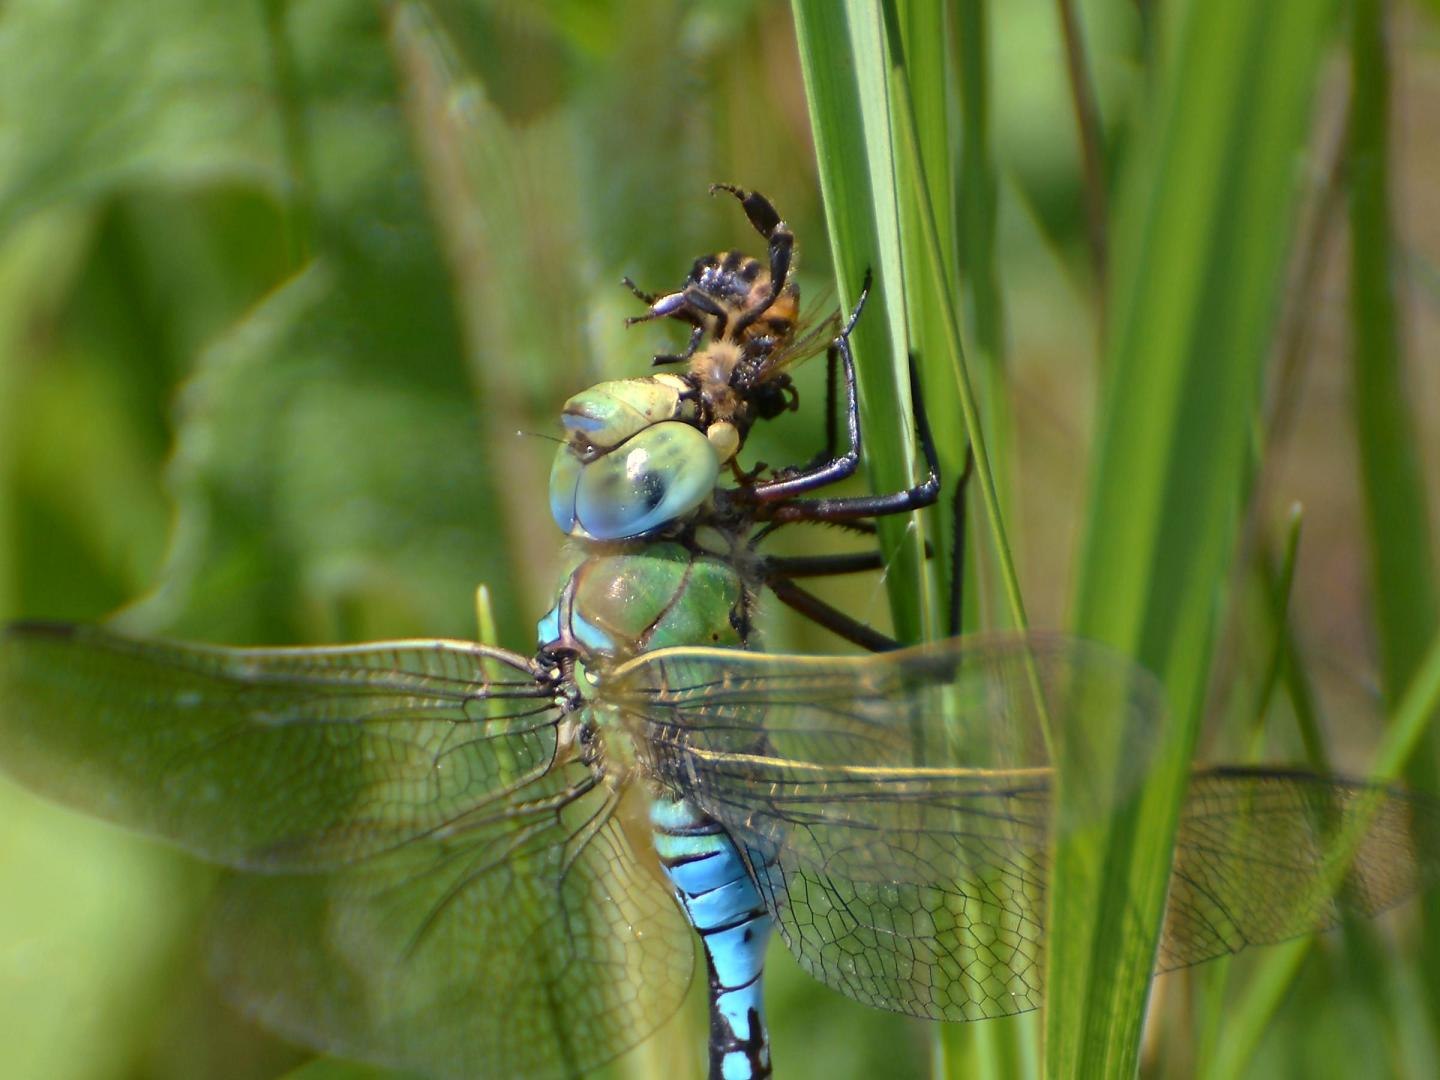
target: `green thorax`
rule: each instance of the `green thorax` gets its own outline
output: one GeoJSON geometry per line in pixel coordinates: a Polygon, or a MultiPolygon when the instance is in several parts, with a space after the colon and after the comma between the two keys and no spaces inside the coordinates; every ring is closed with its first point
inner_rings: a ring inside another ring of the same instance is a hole
{"type": "Polygon", "coordinates": [[[537,624],[541,649],[565,644],[580,651],[620,658],[671,646],[746,647],[753,597],[733,565],[721,558],[672,542],[642,544],[589,546],[572,551],[560,580],[557,603],[537,624]]]}

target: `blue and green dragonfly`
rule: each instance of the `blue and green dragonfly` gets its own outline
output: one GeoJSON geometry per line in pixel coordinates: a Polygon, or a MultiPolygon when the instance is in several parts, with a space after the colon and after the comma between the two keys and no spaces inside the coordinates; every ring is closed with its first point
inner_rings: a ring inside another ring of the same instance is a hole
{"type": "MultiPolygon", "coordinates": [[[[972,638],[845,658],[751,652],[755,600],[765,590],[874,650],[894,644],[799,589],[795,578],[877,565],[876,556],[771,558],[758,545],[777,526],[821,521],[857,526],[934,502],[940,485],[922,410],[916,424],[931,473],[907,492],[847,498],[815,493],[856,470],[860,447],[848,322],[827,324],[821,342],[842,372],[849,446],[799,468],[743,471],[735,463],[751,425],[795,406],[787,369],[804,351],[787,226],[762,196],[730,188],[769,247],[765,262],[728,252],[699,259],[677,292],[645,297],[647,318],[678,318],[693,327],[686,353],[656,358],[684,370],[599,385],[569,400],[549,491],[553,514],[573,548],[533,655],[453,640],[411,640],[336,647],[236,648],[137,640],[95,626],[19,623],[0,631],[0,767],[41,793],[235,869],[215,918],[212,968],[233,998],[277,1031],[322,1050],[442,1077],[579,1076],[647,1038],[676,1010],[691,980],[698,932],[711,996],[710,1075],[730,1080],[771,1074],[761,983],[764,946],[773,927],[805,971],[860,1003],[951,1022],[1011,1014],[1040,1005],[1052,782],[1045,745],[1058,729],[1081,739],[1096,702],[1118,711],[1142,740],[1163,706],[1155,682],[1126,660],[1086,642],[1040,635],[972,638]]],[[[1411,826],[1434,807],[1406,793],[1294,771],[1218,768],[1196,771],[1181,822],[1159,967],[1166,970],[1378,911],[1414,890],[1434,868],[1412,843],[1411,826]],[[1340,889],[1323,889],[1330,837],[1368,814],[1363,843],[1340,889]]]]}

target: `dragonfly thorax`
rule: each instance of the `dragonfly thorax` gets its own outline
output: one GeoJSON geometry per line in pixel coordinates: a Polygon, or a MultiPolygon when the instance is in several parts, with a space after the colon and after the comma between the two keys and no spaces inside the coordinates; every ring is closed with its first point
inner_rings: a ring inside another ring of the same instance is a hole
{"type": "Polygon", "coordinates": [[[635,654],[675,645],[743,646],[748,636],[753,595],[732,564],[721,557],[677,543],[667,542],[572,552],[558,591],[559,599],[538,623],[538,643],[543,651],[568,652],[600,668],[596,661],[622,659],[635,654]]]}

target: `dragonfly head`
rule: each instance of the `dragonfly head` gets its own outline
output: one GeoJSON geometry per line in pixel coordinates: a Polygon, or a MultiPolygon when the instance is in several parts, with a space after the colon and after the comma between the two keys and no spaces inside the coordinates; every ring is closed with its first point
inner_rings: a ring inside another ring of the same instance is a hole
{"type": "Polygon", "coordinates": [[[721,466],[739,450],[739,436],[732,424],[716,423],[702,429],[697,401],[688,380],[670,374],[600,384],[568,400],[561,417],[568,436],[556,453],[549,484],[552,515],[562,531],[577,537],[602,541],[626,540],[653,533],[690,515],[713,494],[721,466]]]}

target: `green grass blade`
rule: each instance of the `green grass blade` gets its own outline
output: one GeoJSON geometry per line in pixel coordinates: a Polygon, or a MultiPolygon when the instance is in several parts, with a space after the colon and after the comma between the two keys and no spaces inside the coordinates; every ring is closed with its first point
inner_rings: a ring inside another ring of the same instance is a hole
{"type": "Polygon", "coordinates": [[[960,279],[970,355],[980,398],[980,412],[988,447],[995,461],[1001,505],[1008,510],[1009,484],[1005,479],[1013,474],[1013,424],[1007,391],[1003,300],[997,263],[996,235],[999,212],[999,184],[991,131],[991,70],[987,0],[960,0],[955,9],[956,24],[954,34],[961,120],[961,158],[957,193],[960,279]]]}
{"type": "MultiPolygon", "coordinates": [[[[916,140],[924,167],[924,177],[914,174],[914,163],[902,153],[894,163],[901,214],[902,248],[907,286],[906,309],[913,351],[920,371],[926,410],[940,455],[942,477],[947,481],[942,498],[947,506],[954,479],[962,472],[967,435],[948,365],[952,365],[940,303],[922,287],[930,279],[919,235],[926,225],[919,195],[922,182],[937,218],[947,280],[956,281],[956,261],[953,162],[951,148],[951,77],[946,46],[946,14],[938,4],[895,0],[886,15],[899,25],[903,63],[889,56],[890,84],[914,101],[916,140]]],[[[927,562],[928,579],[939,596],[951,596],[954,514],[943,512],[926,516],[934,549],[948,555],[927,562]]],[[[949,621],[948,599],[938,621],[941,630],[949,621]]],[[[905,116],[895,115],[895,124],[904,125],[905,116]]]]}
{"type": "MultiPolygon", "coordinates": [[[[1299,972],[1314,939],[1306,938],[1284,944],[1268,951],[1241,995],[1227,1012],[1233,1019],[1219,1043],[1214,1062],[1204,1074],[1210,1080],[1231,1080],[1243,1074],[1299,972]]],[[[1436,634],[1420,658],[1413,677],[1401,696],[1375,760],[1371,776],[1376,781],[1396,780],[1433,730],[1434,719],[1440,711],[1440,633],[1436,634]]]]}
{"type": "Polygon", "coordinates": [[[1400,697],[1387,729],[1386,737],[1377,753],[1372,775],[1375,780],[1392,780],[1400,776],[1420,745],[1433,729],[1440,706],[1440,633],[1435,633],[1418,661],[1414,675],[1400,697]]]}
{"type": "MultiPolygon", "coordinates": [[[[866,270],[873,272],[874,282],[865,313],[852,338],[860,372],[860,405],[867,473],[877,492],[907,488],[917,474],[908,400],[906,368],[909,339],[904,316],[905,277],[901,255],[883,36],[878,9],[859,0],[842,6],[825,0],[793,0],[792,8],[815,145],[837,285],[842,308],[853,303],[866,270]]],[[[921,582],[923,554],[919,531],[893,521],[882,523],[881,539],[888,566],[886,581],[897,637],[916,641],[935,625],[935,608],[921,582]]]]}
{"type": "MultiPolygon", "coordinates": [[[[995,547],[1011,622],[1024,626],[1024,608],[1006,537],[991,461],[986,451],[979,411],[964,365],[955,290],[950,283],[925,161],[895,12],[858,0],[841,9],[809,0],[795,0],[794,10],[834,256],[844,301],[847,278],[857,278],[866,265],[875,265],[882,285],[870,302],[885,299],[892,357],[902,365],[908,340],[895,290],[883,282],[903,282],[906,297],[924,299],[928,318],[936,315],[954,378],[935,378],[936,358],[925,358],[926,403],[943,429],[954,427],[946,418],[956,409],[975,449],[977,485],[995,547]],[[921,281],[906,280],[898,239],[901,206],[918,225],[913,238],[921,281]]],[[[896,397],[890,401],[890,419],[872,408],[873,392],[862,385],[862,421],[867,427],[872,480],[882,489],[891,489],[913,472],[893,474],[887,435],[895,429],[896,397]]],[[[893,563],[887,579],[898,626],[925,613],[913,610],[915,587],[902,580],[893,563]]],[[[940,444],[943,470],[950,479],[958,475],[964,449],[952,440],[940,444]]],[[[857,349],[862,355],[879,319],[870,311],[857,334],[857,349]]],[[[901,446],[907,468],[914,455],[907,438],[901,446]]]]}
{"type": "MultiPolygon", "coordinates": [[[[1174,716],[1153,772],[1138,798],[1104,828],[1060,838],[1052,878],[1047,982],[1046,1071],[1049,1076],[1130,1076],[1136,1071],[1151,969],[1163,909],[1176,816],[1188,780],[1189,756],[1204,699],[1217,597],[1226,579],[1246,477],[1250,437],[1290,236],[1293,163],[1303,144],[1323,46],[1334,4],[1257,5],[1245,0],[1213,0],[1172,11],[1150,106],[1136,139],[1117,211],[1106,371],[1075,617],[1077,631],[1129,651],[1162,677],[1174,716]]],[[[1061,809],[1073,796],[1061,775],[1061,809]]]]}
{"type": "MultiPolygon", "coordinates": [[[[1359,0],[1352,6],[1349,207],[1351,243],[1350,265],[1353,407],[1370,550],[1375,616],[1386,697],[1391,703],[1416,670],[1422,645],[1438,626],[1437,597],[1426,493],[1402,371],[1402,353],[1394,278],[1399,259],[1393,243],[1389,189],[1389,73],[1383,17],[1389,6],[1377,0],[1359,0]]],[[[1428,993],[1432,1027],[1440,1031],[1440,895],[1431,893],[1423,899],[1424,919],[1418,966],[1428,993]]],[[[1435,791],[1440,784],[1440,736],[1430,736],[1426,751],[1413,757],[1405,777],[1418,790],[1435,791]]]]}
{"type": "Polygon", "coordinates": [[[1388,83],[1379,0],[1359,0],[1355,6],[1352,55],[1353,81],[1350,180],[1352,348],[1355,417],[1371,542],[1377,613],[1385,686],[1394,695],[1415,670],[1422,645],[1437,624],[1436,586],[1426,505],[1426,496],[1403,379],[1394,275],[1396,255],[1392,241],[1387,157],[1388,83]]]}
{"type": "Polygon", "coordinates": [[[920,226],[918,236],[924,280],[915,284],[916,295],[934,297],[954,375],[953,392],[964,420],[974,458],[974,477],[997,554],[1001,581],[1014,625],[1023,628],[1027,621],[1018,579],[1010,552],[991,461],[961,340],[959,318],[955,303],[956,291],[948,280],[942,246],[918,140],[913,101],[904,75],[903,50],[896,27],[891,23],[890,53],[897,72],[890,85],[895,98],[897,150],[909,176],[916,178],[908,193],[915,202],[920,226]]]}
{"type": "Polygon", "coordinates": [[[1081,152],[1087,231],[1092,270],[1097,286],[1104,288],[1108,257],[1107,177],[1104,156],[1104,136],[1097,97],[1092,78],[1079,17],[1073,0],[1057,0],[1057,12],[1065,49],[1067,78],[1081,152]]]}

